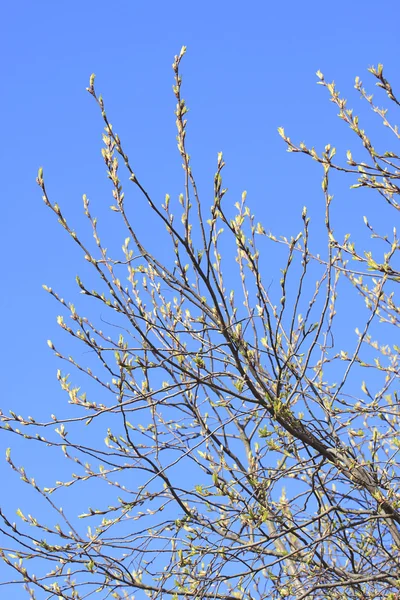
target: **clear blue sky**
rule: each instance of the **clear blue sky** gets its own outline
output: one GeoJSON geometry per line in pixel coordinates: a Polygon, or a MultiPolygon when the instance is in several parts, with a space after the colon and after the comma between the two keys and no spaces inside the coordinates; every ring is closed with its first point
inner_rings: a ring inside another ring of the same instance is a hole
{"type": "MultiPolygon", "coordinates": [[[[374,84],[366,72],[368,66],[382,62],[393,81],[400,83],[398,72],[400,3],[394,2],[353,1],[346,3],[315,1],[185,2],[90,1],[16,1],[3,4],[1,25],[2,89],[0,100],[2,139],[2,218],[1,255],[3,259],[1,304],[2,360],[2,409],[46,415],[66,403],[54,375],[58,365],[46,345],[46,339],[61,339],[55,321],[59,309],[41,288],[44,282],[71,299],[76,292],[74,279],[81,266],[81,259],[42,202],[35,180],[38,167],[43,165],[52,202],[57,201],[78,228],[85,225],[81,216],[81,195],[88,193],[97,214],[107,216],[110,197],[100,152],[102,125],[98,109],[85,90],[92,72],[97,74],[96,86],[103,95],[114,126],[122,138],[138,174],[160,202],[166,192],[177,195],[181,190],[181,171],[175,143],[171,62],[183,43],[189,47],[183,67],[184,95],[190,108],[189,149],[205,197],[211,187],[217,152],[223,150],[228,166],[224,175],[234,203],[243,189],[248,189],[250,206],[267,228],[287,236],[298,232],[302,205],[307,204],[316,223],[321,218],[320,173],[316,165],[300,157],[288,155],[276,131],[282,125],[294,139],[320,148],[329,141],[342,150],[357,145],[338,120],[325,90],[315,85],[317,68],[336,83],[352,105],[360,106],[352,83],[358,74],[372,90],[374,84]]],[[[7,478],[9,495],[4,501],[9,507],[15,506],[22,487],[1,462],[0,475],[7,478]]],[[[360,219],[360,206],[350,200],[345,221],[360,219]]],[[[13,441],[3,434],[0,438],[0,452],[13,441]]],[[[360,114],[368,116],[368,110],[361,105],[360,114]]],[[[349,182],[337,186],[345,193],[349,182]]]]}

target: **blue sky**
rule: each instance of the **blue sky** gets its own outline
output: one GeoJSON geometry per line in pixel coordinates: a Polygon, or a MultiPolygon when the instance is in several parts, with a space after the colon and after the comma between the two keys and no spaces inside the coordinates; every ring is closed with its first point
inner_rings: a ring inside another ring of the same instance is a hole
{"type": "MultiPolygon", "coordinates": [[[[354,77],[359,74],[372,91],[374,84],[366,70],[381,61],[396,84],[400,44],[398,40],[399,6],[397,2],[354,1],[347,4],[320,2],[209,2],[185,3],[87,0],[74,2],[7,2],[2,11],[1,51],[3,59],[1,109],[3,150],[1,255],[4,259],[0,305],[3,357],[2,409],[45,415],[66,403],[54,375],[58,366],[45,342],[60,336],[55,320],[59,310],[42,289],[44,282],[69,298],[76,294],[74,279],[81,266],[80,257],[41,200],[35,179],[38,167],[43,165],[51,199],[58,202],[77,228],[86,226],[81,215],[81,195],[87,192],[98,215],[105,217],[113,240],[114,226],[107,208],[111,202],[100,151],[102,124],[97,107],[85,90],[92,72],[96,72],[96,87],[103,95],[114,127],[121,136],[138,174],[160,203],[165,193],[177,196],[182,186],[180,163],[175,144],[171,62],[183,43],[189,47],[183,66],[184,92],[189,108],[188,146],[204,197],[211,193],[217,153],[222,150],[227,164],[225,180],[233,204],[246,188],[250,205],[266,228],[287,236],[299,232],[301,208],[306,203],[316,224],[322,217],[319,168],[300,156],[288,155],[276,129],[283,125],[293,139],[321,148],[329,141],[341,151],[357,144],[336,117],[325,90],[315,85],[318,68],[340,88],[362,115],[370,115],[353,88],[354,77]]],[[[4,503],[11,508],[19,498],[21,486],[1,462],[0,475],[7,478],[9,494],[4,503]]],[[[363,213],[358,197],[351,196],[346,209],[346,224],[357,226],[363,213]]],[[[336,182],[339,193],[348,194],[348,180],[336,182]]],[[[3,433],[0,438],[0,452],[12,442],[3,433]]],[[[365,197],[366,208],[374,208],[365,197]]]]}

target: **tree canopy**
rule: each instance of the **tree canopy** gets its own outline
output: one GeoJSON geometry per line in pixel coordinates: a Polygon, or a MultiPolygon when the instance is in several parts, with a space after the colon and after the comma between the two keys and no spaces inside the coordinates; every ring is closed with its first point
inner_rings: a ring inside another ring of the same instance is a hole
{"type": "MultiPolygon", "coordinates": [[[[75,231],[46,187],[42,168],[36,177],[44,201],[92,269],[96,289],[77,276],[78,291],[86,298],[76,306],[58,291],[44,286],[60,307],[59,327],[90,354],[90,367],[50,341],[49,346],[62,365],[56,376],[71,405],[67,417],[50,416],[46,422],[11,412],[1,414],[1,429],[57,452],[71,474],[45,489],[7,452],[8,465],[40,496],[46,508],[44,519],[18,511],[18,519],[1,511],[2,556],[16,585],[24,585],[30,598],[119,598],[252,600],[290,598],[368,599],[400,597],[400,531],[398,366],[400,349],[396,344],[400,310],[395,294],[400,277],[398,236],[393,224],[399,205],[400,156],[394,151],[379,151],[335,87],[318,71],[318,83],[326,89],[342,120],[354,133],[359,147],[340,163],[329,143],[322,152],[292,141],[282,128],[278,128],[289,152],[307,155],[320,164],[325,221],[315,225],[325,241],[320,249],[313,242],[313,227],[305,207],[299,217],[300,231],[289,238],[276,236],[257,221],[244,192],[240,200],[230,198],[223,181],[224,157],[218,153],[212,202],[197,186],[186,139],[186,103],[182,96],[181,62],[186,50],[184,46],[173,62],[178,152],[183,166],[183,191],[177,200],[166,195],[162,204],[155,200],[126,155],[123,138],[115,132],[92,74],[88,90],[100,110],[104,125],[102,154],[111,188],[113,216],[121,222],[122,251],[111,256],[85,194],[82,203],[93,237],[75,231]],[[383,202],[391,207],[394,219],[380,232],[364,217],[370,241],[366,248],[348,233],[341,239],[335,233],[333,206],[345,217],[346,201],[332,196],[332,172],[348,177],[353,188],[366,188],[376,196],[376,206],[383,202]],[[154,253],[143,241],[143,231],[151,225],[138,220],[128,194],[132,185],[165,233],[163,252],[154,253]],[[262,258],[266,243],[285,249],[287,259],[281,268],[262,258]],[[346,307],[349,295],[360,305],[357,323],[347,332],[346,307]],[[89,380],[87,394],[67,374],[71,368],[89,380]],[[88,509],[79,515],[69,497],[84,499],[88,509]],[[280,276],[279,285],[271,286],[271,272],[280,276]]],[[[356,89],[397,142],[400,132],[356,78],[356,89]]],[[[394,107],[400,104],[380,65],[369,70],[394,107]]]]}

